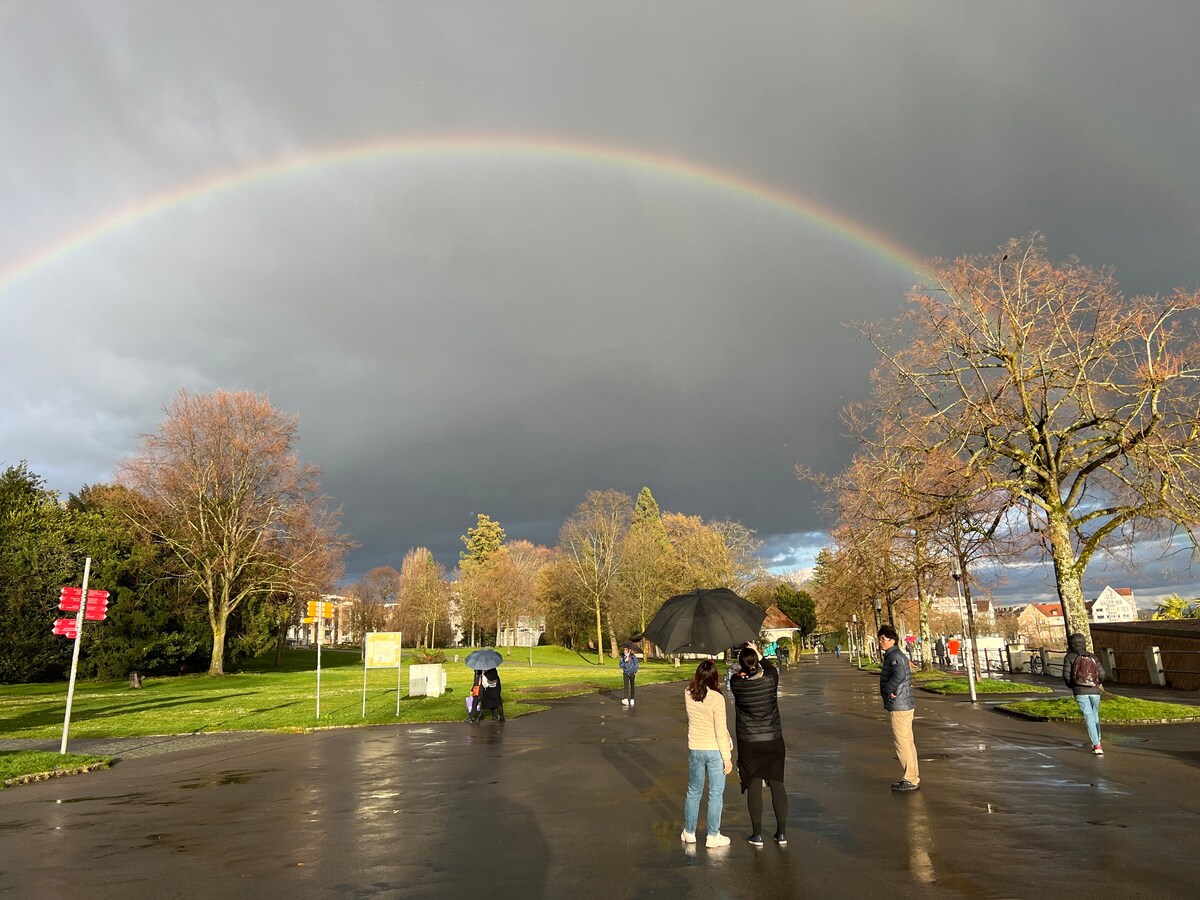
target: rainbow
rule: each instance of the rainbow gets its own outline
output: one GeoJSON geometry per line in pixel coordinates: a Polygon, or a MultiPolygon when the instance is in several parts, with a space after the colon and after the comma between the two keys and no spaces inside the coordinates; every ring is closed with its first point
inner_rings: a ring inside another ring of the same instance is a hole
{"type": "Polygon", "coordinates": [[[474,158],[494,159],[508,157],[524,160],[569,160],[592,166],[634,171],[664,178],[694,183],[806,219],[826,232],[859,245],[873,255],[925,279],[928,270],[921,258],[888,236],[836,210],[748,176],[679,157],[565,138],[495,135],[458,135],[454,136],[416,136],[388,138],[304,152],[221,173],[210,175],[134,201],[78,228],[0,270],[0,292],[102,238],[191,201],[297,173],[375,159],[474,158]]]}

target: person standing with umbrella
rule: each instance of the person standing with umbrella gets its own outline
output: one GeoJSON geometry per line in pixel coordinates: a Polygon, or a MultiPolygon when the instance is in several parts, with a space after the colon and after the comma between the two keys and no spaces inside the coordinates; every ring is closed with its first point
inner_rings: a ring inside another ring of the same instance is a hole
{"type": "Polygon", "coordinates": [[[742,792],[746,794],[752,833],[746,840],[757,848],[763,847],[762,826],[763,810],[762,793],[764,781],[770,788],[777,830],[773,838],[778,845],[785,846],[788,799],[784,783],[785,747],[777,701],[779,674],[776,668],[760,656],[755,646],[751,644],[741,650],[738,660],[739,671],[733,677],[731,685],[736,715],[737,763],[742,792]]]}
{"type": "Polygon", "coordinates": [[[472,723],[478,723],[482,717],[483,710],[490,710],[493,720],[505,721],[501,692],[501,682],[497,667],[504,661],[500,653],[490,648],[484,648],[473,652],[466,657],[466,665],[476,671],[472,688],[472,701],[468,721],[472,723]]]}

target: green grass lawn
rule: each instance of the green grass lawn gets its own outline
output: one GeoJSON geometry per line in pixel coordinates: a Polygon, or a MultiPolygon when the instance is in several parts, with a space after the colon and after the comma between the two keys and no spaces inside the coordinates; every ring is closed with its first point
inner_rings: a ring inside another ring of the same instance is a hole
{"type": "Polygon", "coordinates": [[[111,758],[105,757],[70,754],[62,754],[46,751],[0,751],[0,787],[32,777],[56,774],[68,774],[87,770],[93,768],[106,767],[111,764],[111,758]]]}
{"type": "MultiPolygon", "coordinates": [[[[1102,723],[1114,725],[1148,723],[1163,721],[1200,721],[1200,707],[1119,696],[1105,693],[1100,706],[1100,719],[1102,723]]],[[[1082,721],[1082,715],[1073,697],[1048,700],[1029,700],[1003,704],[1000,708],[1029,715],[1043,716],[1053,720],[1072,721],[1082,721]]]]}
{"type": "MultiPolygon", "coordinates": [[[[1011,682],[989,678],[976,679],[976,692],[989,694],[1008,693],[1053,693],[1050,688],[1040,685],[1011,682]]],[[[925,690],[941,694],[970,694],[969,680],[964,676],[935,678],[922,679],[921,687],[925,690]]]]}
{"type": "MultiPolygon", "coordinates": [[[[448,651],[446,667],[449,692],[441,697],[408,697],[408,656],[400,673],[400,715],[396,715],[397,670],[372,670],[367,673],[367,716],[362,716],[363,670],[358,651],[326,650],[322,652],[321,719],[315,717],[316,685],[316,651],[287,651],[280,667],[273,666],[273,656],[253,661],[242,672],[218,678],[196,675],[147,679],[142,690],[130,689],[127,682],[81,682],[76,685],[70,732],[71,739],[254,730],[302,730],[307,728],[373,724],[454,721],[465,718],[465,700],[473,675],[461,661],[469,650],[448,651]]],[[[594,654],[588,657],[560,647],[536,647],[533,652],[534,667],[529,666],[529,648],[514,648],[500,669],[507,717],[545,709],[538,701],[604,690],[621,690],[623,680],[615,659],[596,666],[594,654]]],[[[66,683],[0,686],[0,736],[7,738],[44,738],[60,736],[65,707],[66,683]]],[[[684,680],[695,670],[685,665],[677,669],[669,663],[643,661],[638,677],[639,684],[684,680]]]]}

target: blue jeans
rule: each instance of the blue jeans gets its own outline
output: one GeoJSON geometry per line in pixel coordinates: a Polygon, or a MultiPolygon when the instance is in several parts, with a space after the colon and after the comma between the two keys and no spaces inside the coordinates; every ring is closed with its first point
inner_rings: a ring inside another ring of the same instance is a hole
{"type": "Polygon", "coordinates": [[[717,750],[689,750],[689,780],[685,803],[685,830],[693,835],[696,831],[706,772],[708,779],[707,835],[719,834],[726,777],[721,753],[717,750]]]}
{"type": "Polygon", "coordinates": [[[1090,741],[1094,746],[1101,743],[1099,720],[1100,694],[1080,694],[1075,695],[1075,699],[1081,710],[1090,741]]]}

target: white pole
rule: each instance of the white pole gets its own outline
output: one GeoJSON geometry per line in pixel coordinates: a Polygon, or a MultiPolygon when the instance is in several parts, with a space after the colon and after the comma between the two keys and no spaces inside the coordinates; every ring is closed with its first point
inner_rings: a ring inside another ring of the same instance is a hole
{"type": "Polygon", "coordinates": [[[362,717],[365,718],[366,708],[367,676],[367,635],[364,633],[363,656],[363,682],[362,705],[362,717]]]}
{"type": "Polygon", "coordinates": [[[321,672],[321,655],[322,635],[324,622],[323,609],[318,605],[317,628],[317,659],[316,682],[316,718],[320,720],[320,694],[321,672]]]}
{"type": "Polygon", "coordinates": [[[396,704],[396,716],[398,717],[400,713],[400,699],[402,680],[401,672],[402,660],[403,637],[402,632],[399,632],[399,639],[397,665],[397,681],[396,704]]]}
{"type": "Polygon", "coordinates": [[[80,605],[76,619],[76,635],[73,649],[68,691],[62,737],[60,747],[60,754],[67,754],[68,735],[80,647],[82,631],[87,601],[87,594],[90,575],[90,568],[91,558],[87,557],[85,563],[85,569],[82,585],[80,605]]]}

